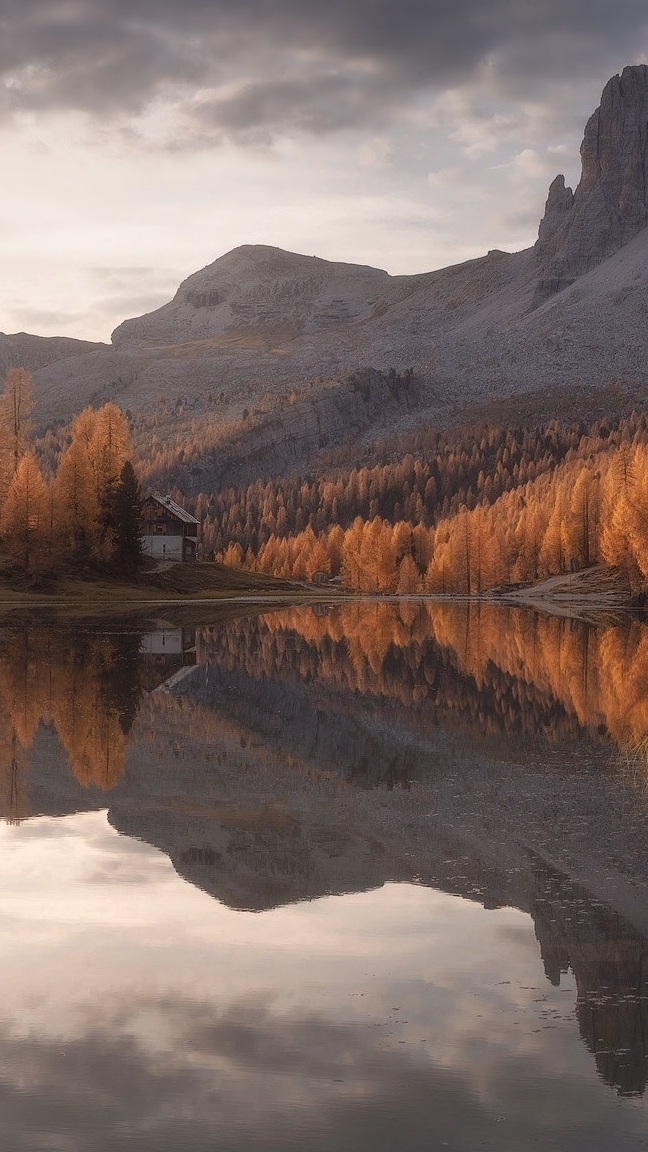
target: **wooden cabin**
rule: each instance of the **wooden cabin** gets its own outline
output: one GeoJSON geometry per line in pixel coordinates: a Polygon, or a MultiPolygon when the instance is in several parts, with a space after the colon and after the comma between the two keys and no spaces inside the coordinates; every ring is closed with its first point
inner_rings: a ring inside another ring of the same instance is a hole
{"type": "Polygon", "coordinates": [[[168,496],[150,495],[143,501],[143,517],[144,525],[143,550],[145,554],[160,561],[179,562],[194,561],[196,557],[199,521],[168,496]]]}

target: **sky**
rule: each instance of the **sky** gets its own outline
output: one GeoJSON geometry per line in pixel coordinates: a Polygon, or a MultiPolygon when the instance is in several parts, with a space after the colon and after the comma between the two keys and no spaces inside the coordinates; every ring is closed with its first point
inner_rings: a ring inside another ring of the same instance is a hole
{"type": "Polygon", "coordinates": [[[117,323],[166,303],[182,279],[242,243],[264,243],[325,258],[379,266],[394,274],[426,271],[483,254],[492,247],[515,251],[534,243],[549,183],[558,172],[577,183],[581,134],[608,78],[630,63],[648,62],[648,6],[644,0],[4,0],[0,12],[0,139],[3,175],[0,202],[0,330],[107,340],[117,323]]]}

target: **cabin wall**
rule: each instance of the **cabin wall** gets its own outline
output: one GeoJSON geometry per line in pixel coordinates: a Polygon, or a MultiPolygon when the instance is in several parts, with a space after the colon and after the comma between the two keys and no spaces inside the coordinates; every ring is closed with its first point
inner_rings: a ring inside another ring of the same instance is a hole
{"type": "Polygon", "coordinates": [[[160,560],[167,560],[175,562],[183,562],[183,535],[166,535],[157,534],[143,536],[143,550],[145,555],[160,560]]]}

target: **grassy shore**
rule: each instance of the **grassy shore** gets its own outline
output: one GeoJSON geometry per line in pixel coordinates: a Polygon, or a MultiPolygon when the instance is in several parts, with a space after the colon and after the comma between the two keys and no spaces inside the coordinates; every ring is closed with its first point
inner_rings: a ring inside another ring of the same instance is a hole
{"type": "MultiPolygon", "coordinates": [[[[161,571],[145,572],[135,578],[96,576],[88,572],[75,575],[61,575],[40,583],[19,580],[10,576],[0,576],[0,613],[12,615],[26,611],[46,611],[50,613],[76,616],[149,612],[165,606],[187,604],[220,606],[250,604],[250,606],[310,602],[322,599],[322,590],[252,572],[229,568],[218,564],[200,563],[191,565],[175,564],[161,571]]],[[[326,597],[340,593],[327,591],[326,597]]]]}

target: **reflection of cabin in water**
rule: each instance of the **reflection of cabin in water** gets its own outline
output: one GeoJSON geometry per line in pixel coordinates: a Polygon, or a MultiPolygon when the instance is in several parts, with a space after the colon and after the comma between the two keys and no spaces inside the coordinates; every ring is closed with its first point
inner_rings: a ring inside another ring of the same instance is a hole
{"type": "Polygon", "coordinates": [[[195,560],[196,556],[199,521],[168,496],[149,495],[144,501],[143,506],[144,533],[143,538],[143,550],[145,554],[159,560],[178,562],[195,560]]]}
{"type": "Polygon", "coordinates": [[[177,628],[164,628],[142,635],[140,643],[140,651],[142,658],[140,668],[140,684],[146,691],[151,692],[163,685],[183,669],[191,670],[197,664],[195,629],[188,627],[177,628]]]}

